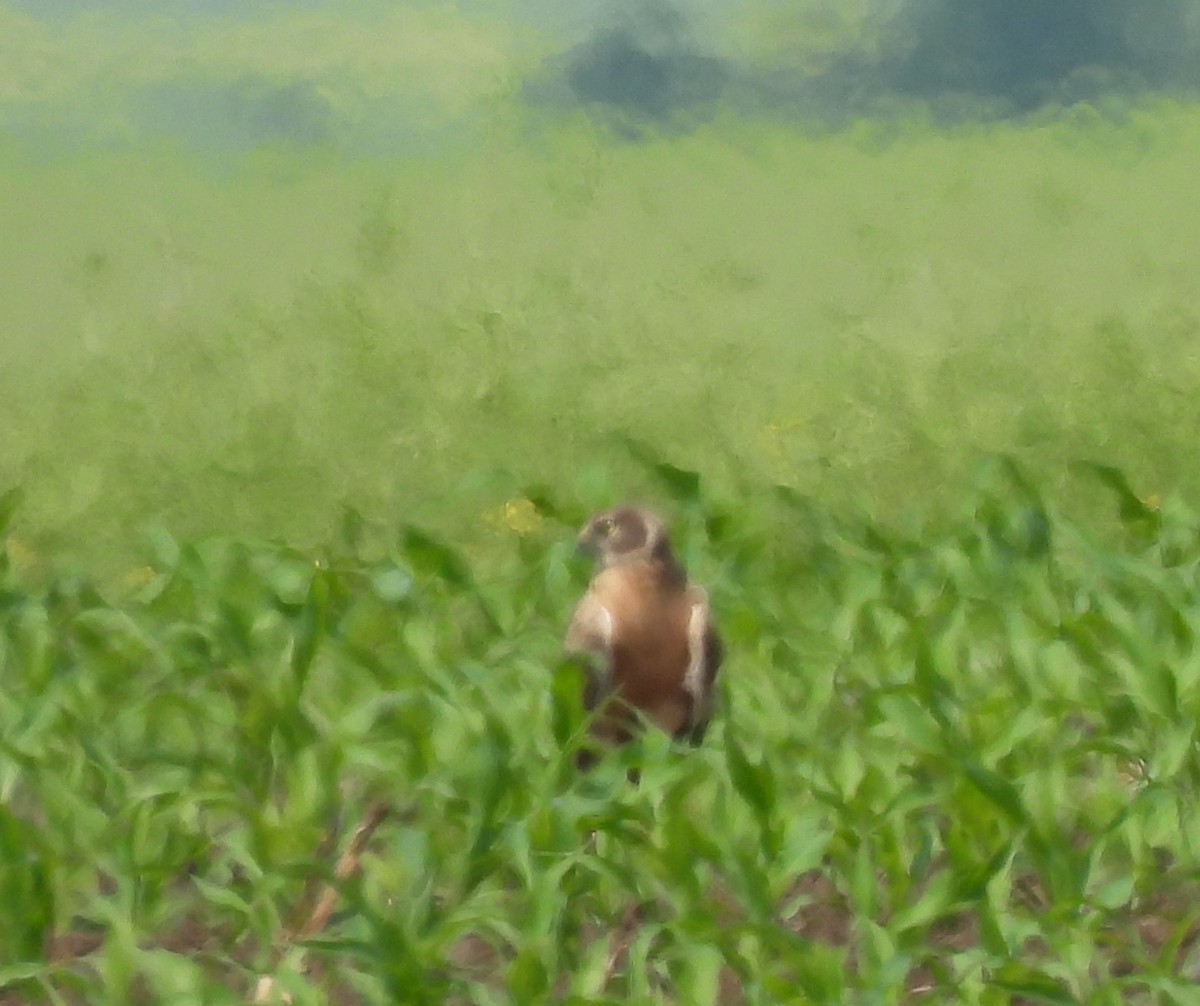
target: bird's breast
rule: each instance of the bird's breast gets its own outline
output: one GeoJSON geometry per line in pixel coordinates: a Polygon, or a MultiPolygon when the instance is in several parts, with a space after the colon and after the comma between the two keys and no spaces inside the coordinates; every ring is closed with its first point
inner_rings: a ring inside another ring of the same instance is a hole
{"type": "Polygon", "coordinates": [[[607,570],[592,587],[594,593],[612,617],[613,682],[627,701],[640,706],[651,705],[681,690],[689,662],[688,597],[684,591],[664,589],[652,573],[637,566],[607,570]]]}

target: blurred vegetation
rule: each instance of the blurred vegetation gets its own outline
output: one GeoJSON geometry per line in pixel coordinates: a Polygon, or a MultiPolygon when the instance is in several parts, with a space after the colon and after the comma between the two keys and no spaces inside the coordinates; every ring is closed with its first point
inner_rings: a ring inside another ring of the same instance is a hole
{"type": "Polygon", "coordinates": [[[1065,482],[1069,462],[1091,458],[1119,465],[1144,494],[1197,496],[1191,437],[1200,417],[1198,213],[1188,194],[1200,147],[1200,116],[1186,105],[1110,111],[1089,107],[1019,126],[957,127],[863,121],[847,132],[812,137],[762,123],[726,119],[689,134],[622,143],[583,119],[526,128],[500,124],[476,146],[386,161],[342,154],[264,149],[218,163],[155,147],[48,158],[14,146],[0,157],[0,231],[10,236],[0,277],[0,392],[12,418],[0,433],[0,484],[23,486],[29,500],[14,530],[35,549],[122,568],[146,523],[157,521],[185,536],[247,532],[302,544],[326,539],[345,503],[375,520],[415,519],[485,548],[480,515],[528,481],[554,482],[589,465],[639,491],[617,439],[628,432],[721,485],[779,483],[893,522],[951,506],[981,452],[1017,452],[1060,506],[1095,518],[1097,507],[1065,482]]]}

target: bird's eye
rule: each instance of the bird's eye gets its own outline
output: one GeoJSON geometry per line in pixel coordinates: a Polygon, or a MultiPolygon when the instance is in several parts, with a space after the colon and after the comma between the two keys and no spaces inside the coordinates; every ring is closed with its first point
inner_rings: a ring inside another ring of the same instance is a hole
{"type": "Polygon", "coordinates": [[[600,533],[606,536],[610,536],[615,530],[615,522],[607,517],[599,522],[597,526],[600,533]]]}

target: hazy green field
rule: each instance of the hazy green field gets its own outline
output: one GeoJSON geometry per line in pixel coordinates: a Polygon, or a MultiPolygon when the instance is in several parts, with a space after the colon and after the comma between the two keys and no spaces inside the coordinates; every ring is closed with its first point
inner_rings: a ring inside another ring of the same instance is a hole
{"type": "Polygon", "coordinates": [[[1188,194],[1200,149],[1200,115],[1167,106],[1107,121],[1083,108],[1065,121],[944,133],[871,126],[823,138],[731,121],[686,137],[630,145],[605,139],[582,124],[528,127],[500,120],[493,135],[431,155],[373,161],[281,152],[207,163],[155,149],[36,160],[12,151],[0,173],[0,231],[9,236],[0,273],[0,391],[10,419],[0,436],[0,481],[28,493],[13,532],[35,549],[115,564],[152,519],[186,535],[243,530],[305,544],[327,538],[343,502],[384,523],[413,518],[470,539],[482,513],[533,480],[570,484],[596,464],[629,476],[613,434],[628,431],[721,485],[751,491],[776,482],[889,517],[926,513],[956,499],[980,453],[1016,451],[1058,499],[1069,461],[1090,457],[1123,466],[1143,494],[1196,493],[1190,461],[1199,402],[1200,211],[1188,194]]]}
{"type": "MultiPolygon", "coordinates": [[[[1200,110],[1168,104],[1074,109],[1017,124],[938,129],[918,117],[825,135],[723,116],[695,132],[624,142],[582,120],[501,101],[525,41],[426,13],[398,82],[382,34],[347,28],[359,76],[324,95],[335,109],[353,93],[386,104],[425,74],[413,53],[455,51],[457,86],[413,93],[412,121],[432,107],[454,128],[413,130],[412,148],[372,157],[335,142],[200,155],[140,138],[63,148],[6,138],[0,153],[0,377],[0,656],[0,1002],[244,1003],[259,976],[275,972],[294,1003],[439,1003],[1192,1004],[1200,967],[1198,774],[1200,490],[1193,445],[1200,418],[1200,110]],[[730,649],[720,721],[701,750],[680,755],[655,736],[581,780],[570,766],[581,726],[571,672],[556,665],[562,628],[586,574],[569,560],[576,525],[590,509],[632,496],[664,507],[692,573],[709,585],[730,649]],[[283,937],[307,882],[332,870],[331,821],[343,845],[371,800],[391,807],[329,925],[308,948],[309,974],[283,937]]],[[[52,32],[4,11],[0,53],[42,53],[0,71],[0,99],[35,123],[104,79],[91,21],[63,29],[53,53],[78,76],[47,72],[52,32]]],[[[329,18],[314,14],[273,50],[261,26],[195,46],[199,59],[286,77],[334,52],[329,18]]],[[[176,66],[182,35],[156,21],[154,45],[120,71],[151,78],[176,66]]],[[[73,113],[120,136],[127,126],[100,91],[73,113]]]]}

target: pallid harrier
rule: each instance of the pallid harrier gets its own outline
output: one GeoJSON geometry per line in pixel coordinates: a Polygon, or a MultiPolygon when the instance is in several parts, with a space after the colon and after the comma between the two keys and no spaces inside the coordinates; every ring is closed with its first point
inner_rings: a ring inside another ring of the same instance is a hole
{"type": "MultiPolygon", "coordinates": [[[[596,568],[588,589],[575,610],[564,641],[567,653],[582,660],[587,673],[583,705],[596,713],[592,734],[601,741],[614,745],[629,741],[637,729],[639,712],[673,738],[700,744],[713,712],[715,677],[723,656],[723,646],[713,624],[705,589],[691,582],[670,548],[665,525],[654,513],[624,504],[594,515],[584,526],[578,538],[579,547],[595,557],[596,568]]],[[[594,763],[596,752],[581,751],[578,762],[583,769],[594,763]]]]}

